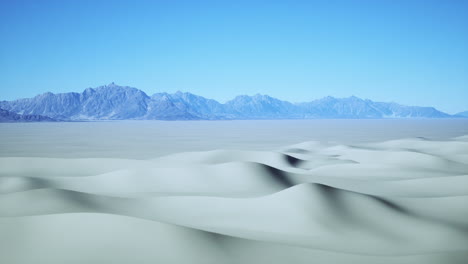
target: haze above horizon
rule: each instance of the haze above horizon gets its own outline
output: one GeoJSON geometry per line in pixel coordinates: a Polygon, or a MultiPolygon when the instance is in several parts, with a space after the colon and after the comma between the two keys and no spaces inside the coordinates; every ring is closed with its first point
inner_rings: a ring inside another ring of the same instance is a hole
{"type": "Polygon", "coordinates": [[[215,99],[222,102],[241,94],[265,94],[292,102],[306,101],[327,96],[346,97],[353,95],[378,101],[393,101],[407,105],[433,106],[450,114],[468,110],[468,2],[452,0],[446,1],[357,1],[135,1],[25,1],[0,2],[0,70],[1,100],[11,100],[23,97],[30,97],[49,91],[54,93],[79,92],[88,87],[96,87],[113,81],[143,90],[147,93],[185,91],[215,99]]]}

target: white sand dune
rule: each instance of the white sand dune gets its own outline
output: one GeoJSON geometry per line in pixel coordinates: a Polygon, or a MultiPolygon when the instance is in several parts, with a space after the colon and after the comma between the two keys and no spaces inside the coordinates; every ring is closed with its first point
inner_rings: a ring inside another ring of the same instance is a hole
{"type": "Polygon", "coordinates": [[[350,144],[331,144],[307,142],[278,149],[274,151],[224,150],[179,153],[153,159],[139,160],[119,158],[87,158],[0,157],[0,263],[468,263],[468,136],[445,140],[433,140],[417,138],[350,144]]]}

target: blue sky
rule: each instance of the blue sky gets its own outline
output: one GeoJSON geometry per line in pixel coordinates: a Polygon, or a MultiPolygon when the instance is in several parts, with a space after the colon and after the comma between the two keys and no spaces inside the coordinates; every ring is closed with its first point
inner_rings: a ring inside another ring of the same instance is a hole
{"type": "Polygon", "coordinates": [[[47,1],[0,0],[0,99],[7,100],[31,96],[48,91],[55,92],[79,91],[113,82],[138,88],[150,94],[162,91],[172,92],[181,90],[224,101],[236,95],[262,93],[294,102],[311,100],[329,95],[339,97],[355,96],[381,101],[394,101],[404,104],[430,106],[452,113],[468,109],[468,0],[423,0],[263,1],[85,1],[47,1]]]}

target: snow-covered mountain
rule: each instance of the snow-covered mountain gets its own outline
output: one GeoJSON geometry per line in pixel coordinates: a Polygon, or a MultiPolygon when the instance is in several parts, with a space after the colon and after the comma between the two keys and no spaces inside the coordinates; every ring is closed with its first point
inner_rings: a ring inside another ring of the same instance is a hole
{"type": "Polygon", "coordinates": [[[159,93],[149,96],[144,92],[135,88],[120,85],[111,84],[95,88],[89,88],[80,93],[68,93],[54,94],[49,92],[31,98],[0,102],[0,108],[19,114],[32,115],[39,115],[64,120],[121,120],[130,119],[145,120],[149,119],[166,120],[189,120],[206,119],[210,120],[227,119],[296,119],[319,118],[440,118],[455,117],[431,107],[405,106],[394,103],[375,102],[353,96],[346,98],[327,97],[309,102],[295,103],[284,101],[265,95],[258,94],[251,96],[241,95],[223,104],[211,99],[189,93],[177,92],[173,94],[159,93]]]}

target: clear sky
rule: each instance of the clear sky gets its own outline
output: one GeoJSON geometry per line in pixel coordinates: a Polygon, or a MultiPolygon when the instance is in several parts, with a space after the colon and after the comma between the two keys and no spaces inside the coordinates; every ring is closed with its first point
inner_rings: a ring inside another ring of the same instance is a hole
{"type": "Polygon", "coordinates": [[[31,96],[48,91],[57,92],[81,91],[89,87],[95,87],[113,82],[138,88],[150,94],[162,91],[172,92],[181,90],[224,101],[236,95],[262,93],[294,102],[311,100],[325,96],[346,97],[353,95],[379,101],[393,101],[410,105],[433,106],[450,113],[468,110],[468,0],[399,0],[247,1],[173,1],[103,1],[69,0],[47,1],[0,0],[0,100],[8,100],[31,96]]]}

